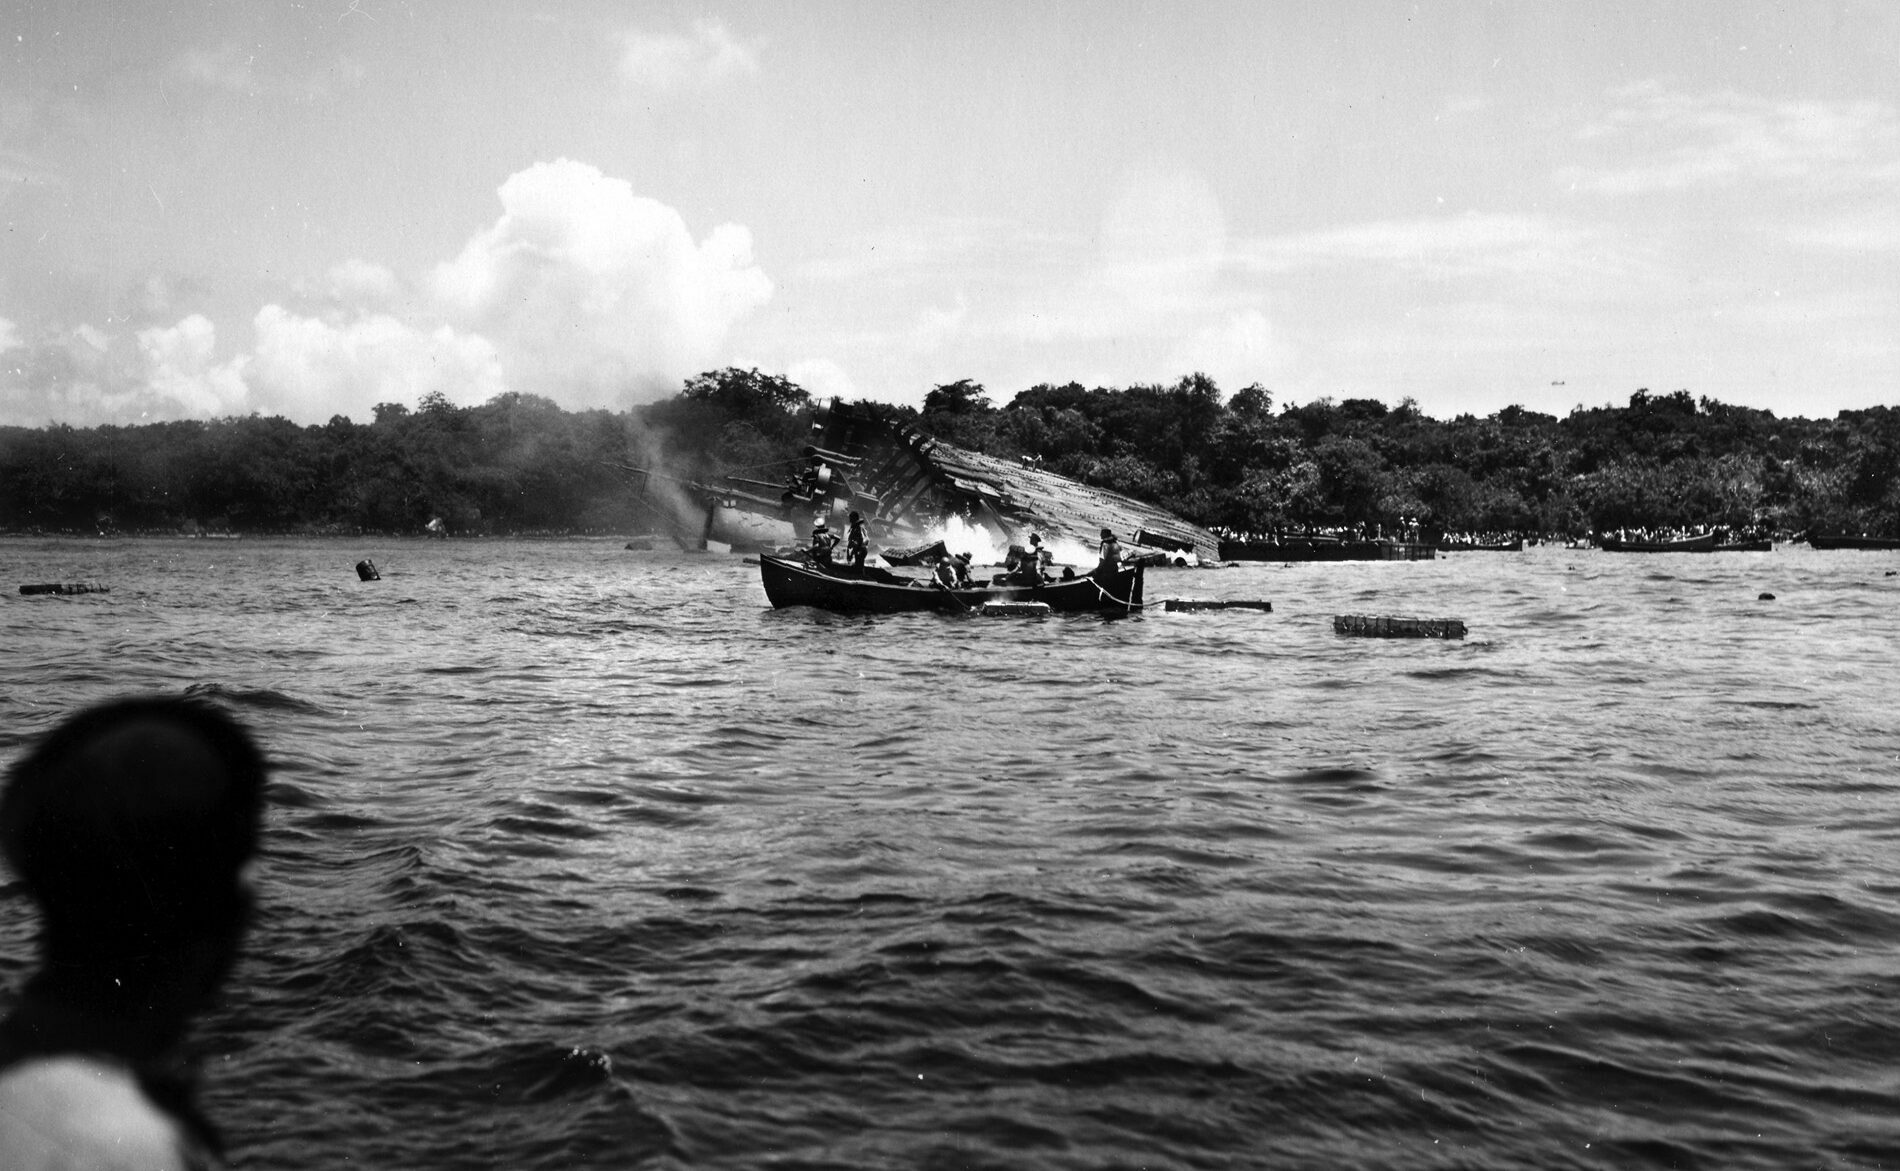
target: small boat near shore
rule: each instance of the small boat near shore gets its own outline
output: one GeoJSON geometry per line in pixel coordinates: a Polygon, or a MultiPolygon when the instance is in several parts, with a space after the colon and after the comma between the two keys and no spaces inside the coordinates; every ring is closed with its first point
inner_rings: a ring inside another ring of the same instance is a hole
{"type": "Polygon", "coordinates": [[[1838,534],[1834,535],[1808,534],[1807,541],[1812,548],[1818,550],[1893,550],[1900,549],[1900,538],[1888,538],[1857,536],[1838,534]]]}
{"type": "Polygon", "coordinates": [[[759,556],[761,582],[773,608],[804,606],[850,613],[975,612],[989,602],[1043,603],[1056,613],[1102,612],[1125,613],[1142,609],[1144,568],[1138,564],[1101,577],[1087,575],[1035,584],[986,584],[952,589],[926,579],[910,579],[882,570],[857,571],[840,565],[823,571],[802,560],[772,555],[759,556]]]}
{"type": "Polygon", "coordinates": [[[1217,548],[1220,561],[1301,562],[1432,560],[1438,555],[1434,544],[1385,540],[1358,540],[1323,535],[1265,540],[1221,540],[1217,548]]]}
{"type": "Polygon", "coordinates": [[[1599,546],[1603,551],[1633,553],[1700,552],[1714,552],[1717,546],[1718,535],[1712,532],[1691,537],[1662,541],[1633,541],[1605,536],[1599,539],[1599,546]]]}

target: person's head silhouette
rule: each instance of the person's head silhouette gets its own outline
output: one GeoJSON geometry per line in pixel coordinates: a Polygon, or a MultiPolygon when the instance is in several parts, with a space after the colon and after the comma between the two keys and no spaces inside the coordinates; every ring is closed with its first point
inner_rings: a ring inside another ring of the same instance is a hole
{"type": "MultiPolygon", "coordinates": [[[[41,914],[41,963],[12,1013],[0,1025],[0,1109],[25,1113],[53,1149],[70,1156],[121,1123],[185,1149],[215,1146],[215,1138],[194,1110],[172,1049],[230,970],[252,908],[248,866],[258,848],[264,800],[265,762],[246,730],[216,709],[189,699],[121,699],[82,712],[56,727],[11,768],[0,796],[0,855],[41,914]]],[[[0,1164],[9,1156],[8,1140],[0,1135],[0,1164]]]]}

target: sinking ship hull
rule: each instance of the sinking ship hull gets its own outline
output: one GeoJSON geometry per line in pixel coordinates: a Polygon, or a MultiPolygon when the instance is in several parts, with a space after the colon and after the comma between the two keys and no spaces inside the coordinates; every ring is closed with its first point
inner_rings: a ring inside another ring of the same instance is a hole
{"type": "Polygon", "coordinates": [[[826,514],[835,519],[857,509],[870,521],[880,543],[899,547],[926,543],[941,536],[951,521],[986,532],[996,548],[1021,543],[1030,530],[1042,534],[1044,544],[1095,549],[1103,527],[1115,532],[1130,557],[1161,551],[1172,565],[1213,558],[1220,544],[1217,535],[1154,505],[1052,473],[1031,464],[983,455],[945,443],[885,414],[873,405],[833,403],[816,429],[813,445],[805,451],[813,469],[802,490],[795,484],[792,495],[807,515],[826,514]]]}

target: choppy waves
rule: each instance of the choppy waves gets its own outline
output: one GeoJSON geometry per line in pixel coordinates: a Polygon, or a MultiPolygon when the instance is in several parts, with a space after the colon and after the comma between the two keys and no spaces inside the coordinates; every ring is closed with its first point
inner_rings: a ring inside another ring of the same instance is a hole
{"type": "MultiPolygon", "coordinates": [[[[1019,622],[774,612],[737,561],[634,556],[607,544],[417,544],[361,551],[318,542],[259,543],[213,587],[194,589],[160,543],[125,542],[86,572],[101,579],[160,569],[149,586],[5,616],[23,651],[0,668],[13,745],[84,697],[129,689],[194,691],[254,722],[277,764],[263,919],[227,1002],[204,1028],[209,1100],[245,1165],[277,1167],[1876,1167],[1900,1164],[1900,968],[1900,768],[1887,670],[1900,646],[1880,565],[1788,550],[1767,558],[1627,558],[1557,549],[1429,563],[1156,573],[1149,594],[1272,598],[1276,611],[1019,622]],[[1343,611],[1459,615],[1473,631],[1463,644],[1342,639],[1329,626],[1343,611]],[[72,682],[54,704],[43,693],[55,662],[72,682]],[[389,580],[350,581],[363,551],[389,580]]],[[[25,929],[17,899],[0,898],[10,941],[25,929]]],[[[0,974],[20,971],[25,948],[0,944],[0,974]]]]}

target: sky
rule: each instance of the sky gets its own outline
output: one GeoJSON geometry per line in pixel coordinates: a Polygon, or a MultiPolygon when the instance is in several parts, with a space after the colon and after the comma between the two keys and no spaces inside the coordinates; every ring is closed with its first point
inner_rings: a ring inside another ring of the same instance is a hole
{"type": "Polygon", "coordinates": [[[1207,373],[1226,394],[1258,382],[1280,406],[1328,397],[1407,400],[1441,420],[1519,405],[1557,415],[1672,390],[1805,418],[1900,401],[1900,7],[1881,0],[1515,3],[1053,2],[649,3],[597,0],[277,0],[95,3],[6,0],[0,8],[0,425],[80,425],[268,414],[311,425],[436,393],[467,406],[513,391],[613,411],[670,396],[698,372],[734,365],[787,376],[815,395],[919,405],[932,386],[972,378],[1000,405],[1038,382],[1124,387],[1207,373]]]}

